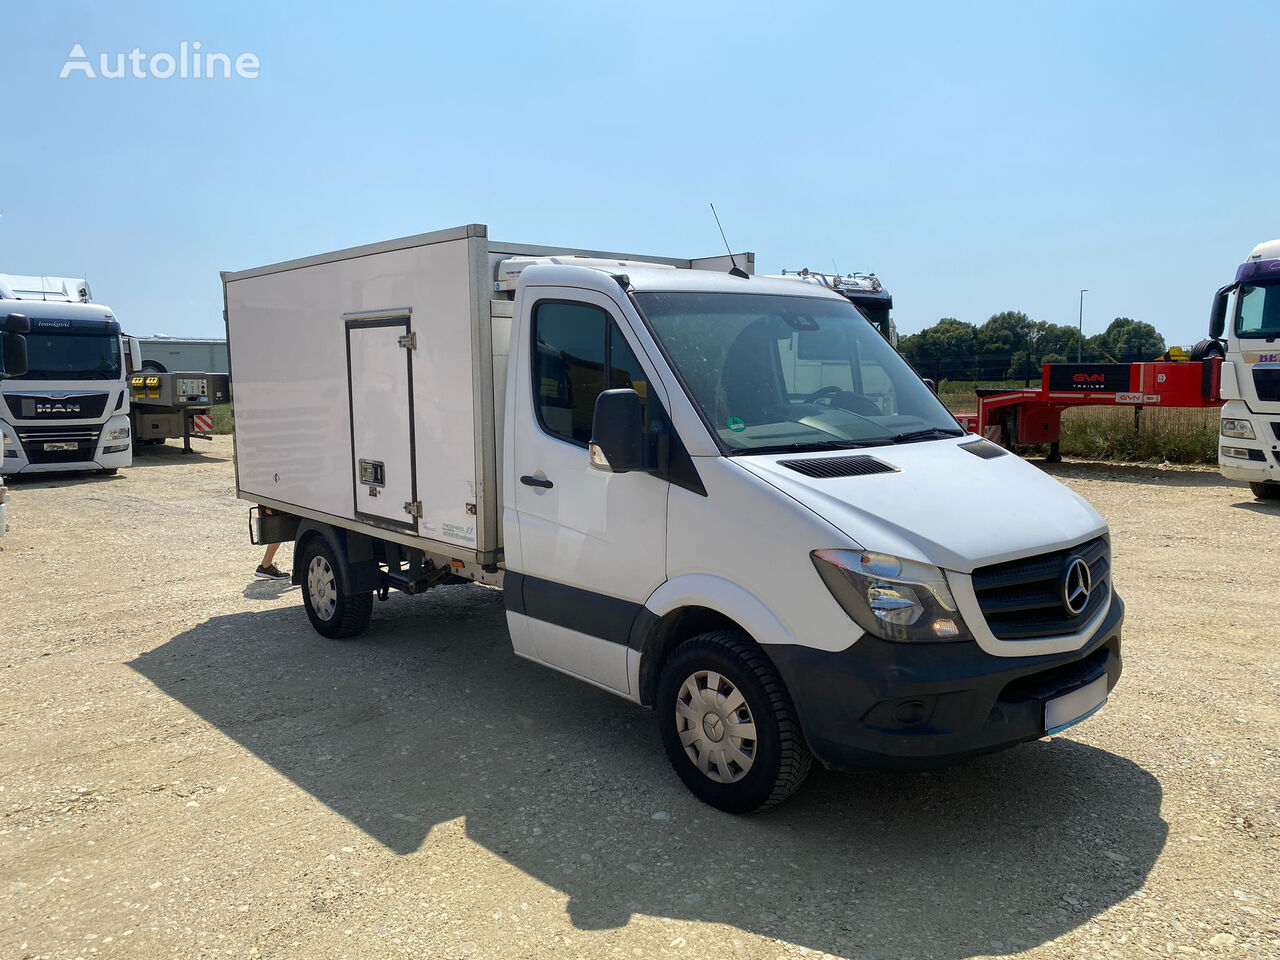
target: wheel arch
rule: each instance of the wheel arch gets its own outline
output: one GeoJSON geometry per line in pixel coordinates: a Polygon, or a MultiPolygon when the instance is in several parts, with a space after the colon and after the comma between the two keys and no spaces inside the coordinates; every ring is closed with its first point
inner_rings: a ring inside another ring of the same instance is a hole
{"type": "Polygon", "coordinates": [[[305,574],[303,560],[307,545],[314,539],[319,538],[329,546],[337,562],[342,592],[349,595],[362,593],[377,589],[380,584],[380,571],[372,551],[373,542],[369,537],[321,522],[303,518],[299,524],[295,537],[291,582],[301,586],[305,574]]]}
{"type": "Polygon", "coordinates": [[[667,581],[652,594],[633,624],[631,646],[638,654],[637,676],[639,701],[648,707],[654,703],[659,675],[668,656],[685,641],[700,634],[721,629],[731,629],[742,633],[768,656],[768,645],[778,643],[796,643],[794,637],[768,607],[752,594],[736,584],[718,576],[703,574],[690,574],[667,581]]]}

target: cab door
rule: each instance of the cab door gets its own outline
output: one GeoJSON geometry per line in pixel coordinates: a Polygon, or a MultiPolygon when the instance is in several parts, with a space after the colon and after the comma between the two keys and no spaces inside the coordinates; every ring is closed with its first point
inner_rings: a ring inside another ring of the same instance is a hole
{"type": "Polygon", "coordinates": [[[668,481],[646,472],[610,473],[591,467],[587,450],[596,398],[606,388],[633,388],[646,404],[646,424],[659,410],[663,402],[655,375],[616,301],[592,291],[531,288],[525,295],[533,304],[521,330],[527,341],[511,349],[522,365],[517,378],[512,427],[515,523],[507,526],[507,603],[516,652],[627,696],[634,696],[628,671],[628,642],[632,625],[647,598],[666,578],[666,520],[668,481]]]}

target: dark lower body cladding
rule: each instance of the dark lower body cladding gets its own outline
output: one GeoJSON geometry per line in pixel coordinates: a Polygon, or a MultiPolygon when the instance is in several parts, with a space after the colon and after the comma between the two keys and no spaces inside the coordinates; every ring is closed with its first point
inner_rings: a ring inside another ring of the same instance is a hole
{"type": "Polygon", "coordinates": [[[924,770],[1045,736],[1045,702],[1106,676],[1109,692],[1121,674],[1121,630],[1125,606],[1115,594],[1109,612],[1093,637],[1079,650],[1061,654],[1010,658],[988,655],[975,642],[926,644],[891,643],[866,635],[846,651],[831,653],[793,645],[766,647],[792,695],[811,751],[830,768],[846,769],[868,766],[924,770]]]}

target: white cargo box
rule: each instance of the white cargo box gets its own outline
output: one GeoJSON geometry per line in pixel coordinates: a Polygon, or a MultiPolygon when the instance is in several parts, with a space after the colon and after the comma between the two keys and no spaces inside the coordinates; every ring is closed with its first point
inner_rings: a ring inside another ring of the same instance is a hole
{"type": "MultiPolygon", "coordinates": [[[[728,270],[728,256],[693,260],[489,242],[485,226],[475,224],[222,275],[234,401],[237,496],[252,502],[483,564],[496,564],[501,555],[499,462],[512,310],[510,269],[499,273],[498,265],[509,258],[559,256],[662,263],[677,267],[728,270]]],[[[748,253],[737,258],[752,273],[753,257],[748,253]]]]}

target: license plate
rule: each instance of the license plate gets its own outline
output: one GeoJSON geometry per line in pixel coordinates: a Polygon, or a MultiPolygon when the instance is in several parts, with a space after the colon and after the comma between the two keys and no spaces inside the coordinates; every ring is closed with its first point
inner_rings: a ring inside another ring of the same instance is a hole
{"type": "Polygon", "coordinates": [[[1045,702],[1045,729],[1047,735],[1056,734],[1089,717],[1105,704],[1107,697],[1107,677],[1105,674],[1088,684],[1069,693],[1045,702]]]}
{"type": "Polygon", "coordinates": [[[47,442],[43,444],[44,451],[73,451],[78,448],[78,444],[74,442],[47,442]]]}

